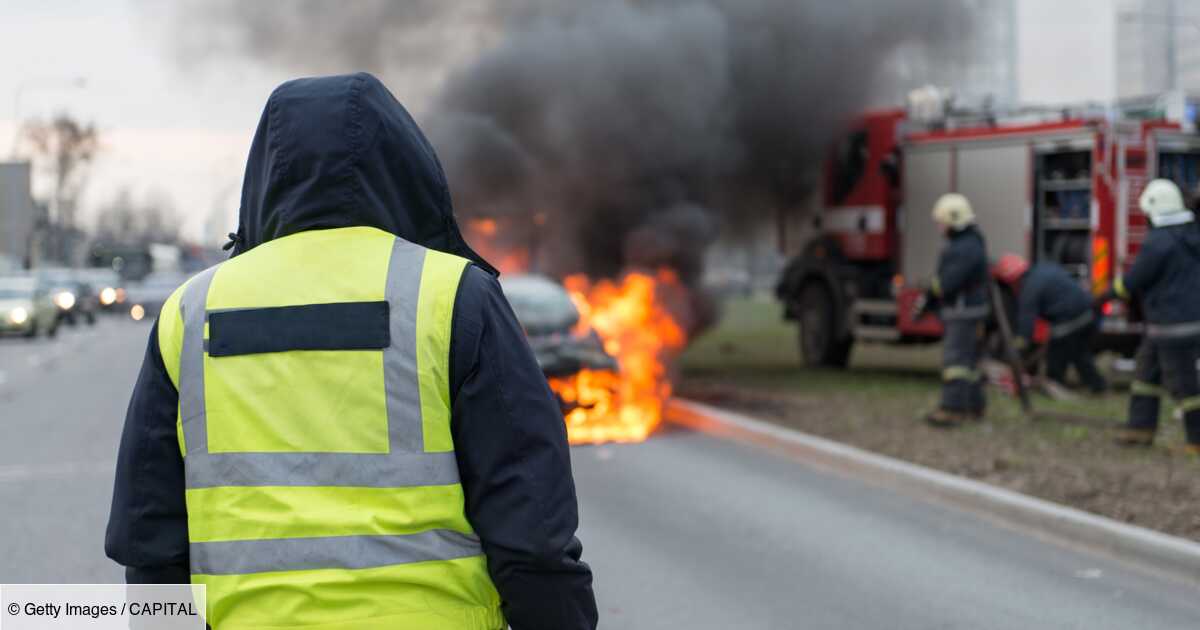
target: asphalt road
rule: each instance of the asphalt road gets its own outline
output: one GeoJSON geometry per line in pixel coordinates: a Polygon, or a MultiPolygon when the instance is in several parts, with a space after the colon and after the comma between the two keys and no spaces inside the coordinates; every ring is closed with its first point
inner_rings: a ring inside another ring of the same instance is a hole
{"type": "MultiPolygon", "coordinates": [[[[594,568],[605,630],[774,628],[1200,628],[1200,587],[1142,575],[1111,560],[1064,549],[960,513],[811,469],[784,456],[678,429],[664,432],[645,444],[578,448],[573,455],[581,502],[585,557],[594,568]]],[[[126,403],[144,348],[149,326],[109,320],[92,329],[66,330],[56,342],[0,339],[0,582],[119,582],[121,570],[103,557],[102,541],[111,491],[112,463],[126,403]]]]}

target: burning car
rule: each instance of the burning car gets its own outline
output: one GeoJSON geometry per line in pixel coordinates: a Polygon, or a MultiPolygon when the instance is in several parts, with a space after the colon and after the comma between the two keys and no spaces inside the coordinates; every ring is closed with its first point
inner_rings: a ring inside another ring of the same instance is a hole
{"type": "MultiPolygon", "coordinates": [[[[619,369],[616,359],[606,352],[598,334],[592,328],[580,329],[580,312],[564,287],[550,278],[535,274],[502,275],[501,283],[505,293],[527,335],[531,347],[542,371],[548,379],[572,377],[583,370],[599,370],[615,372],[619,369]]],[[[577,404],[563,402],[564,411],[568,412],[577,404]]]]}
{"type": "Polygon", "coordinates": [[[663,408],[672,391],[666,361],[687,342],[685,330],[660,302],[660,288],[679,286],[675,276],[666,270],[656,274],[637,272],[627,274],[619,280],[594,281],[582,275],[569,276],[561,286],[547,277],[527,274],[503,276],[501,282],[554,393],[563,405],[568,437],[572,444],[645,441],[661,421],[663,408]]]}

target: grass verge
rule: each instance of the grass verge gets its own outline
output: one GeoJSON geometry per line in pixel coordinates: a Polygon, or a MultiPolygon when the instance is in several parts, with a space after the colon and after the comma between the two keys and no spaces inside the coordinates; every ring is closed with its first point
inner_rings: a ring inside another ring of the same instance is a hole
{"type": "MultiPolygon", "coordinates": [[[[680,360],[680,395],[753,414],[762,419],[937,469],[985,481],[1117,519],[1200,541],[1200,463],[1171,456],[1163,448],[1130,450],[1114,446],[1109,432],[1123,420],[1127,398],[1122,390],[1097,398],[1061,401],[1035,396],[1036,420],[1025,416],[1016,401],[990,387],[987,420],[950,431],[927,427],[919,417],[936,405],[939,388],[939,346],[907,347],[864,345],[855,348],[849,370],[802,368],[798,355],[795,326],[780,320],[778,305],[767,300],[742,299],[728,302],[720,324],[695,341],[680,360]]],[[[1171,444],[1183,441],[1179,423],[1164,412],[1159,444],[1171,444]]]]}

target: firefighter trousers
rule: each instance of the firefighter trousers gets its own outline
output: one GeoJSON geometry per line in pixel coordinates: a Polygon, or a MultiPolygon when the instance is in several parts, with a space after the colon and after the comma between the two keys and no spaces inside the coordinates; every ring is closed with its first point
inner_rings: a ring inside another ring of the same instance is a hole
{"type": "Polygon", "coordinates": [[[1068,368],[1074,367],[1082,383],[1090,390],[1097,393],[1103,392],[1107,387],[1107,383],[1096,367],[1095,358],[1091,348],[1091,342],[1099,323],[1094,319],[1091,325],[1058,338],[1053,338],[1049,341],[1046,354],[1046,376],[1055,382],[1064,383],[1068,368]]]}
{"type": "Polygon", "coordinates": [[[951,319],[944,322],[941,408],[948,412],[982,414],[986,404],[981,374],[977,366],[981,352],[984,325],[981,317],[967,319],[951,319]]]}
{"type": "Polygon", "coordinates": [[[1200,359],[1200,336],[1195,338],[1162,340],[1145,339],[1139,348],[1136,359],[1135,381],[1131,385],[1128,427],[1156,431],[1159,423],[1161,397],[1167,392],[1175,400],[1183,414],[1187,441],[1192,444],[1200,444],[1200,372],[1197,368],[1197,363],[1200,359]]]}

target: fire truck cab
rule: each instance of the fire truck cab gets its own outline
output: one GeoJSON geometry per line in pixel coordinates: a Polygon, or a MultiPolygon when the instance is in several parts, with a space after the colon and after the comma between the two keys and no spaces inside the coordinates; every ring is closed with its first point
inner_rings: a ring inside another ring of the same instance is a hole
{"type": "MultiPolygon", "coordinates": [[[[1200,192],[1200,140],[1187,121],[1177,121],[1152,106],[1133,113],[1127,109],[1091,107],[1078,110],[1023,111],[1004,118],[988,113],[962,112],[919,122],[902,109],[869,112],[857,119],[831,151],[822,173],[819,210],[813,222],[816,234],[784,269],[776,288],[787,318],[800,322],[800,350],[806,365],[845,367],[854,342],[925,343],[940,340],[942,325],[934,316],[913,321],[911,307],[931,279],[943,239],[929,214],[935,200],[946,192],[959,192],[970,198],[993,260],[1007,252],[1062,265],[1096,296],[1104,292],[1117,274],[1130,266],[1148,229],[1135,201],[1146,182],[1155,177],[1173,178],[1188,195],[1200,192]]],[[[1118,302],[1105,304],[1098,349],[1133,354],[1142,328],[1137,317],[1118,302]]],[[[1011,309],[1011,288],[1006,289],[1006,308],[1011,309]]]]}

